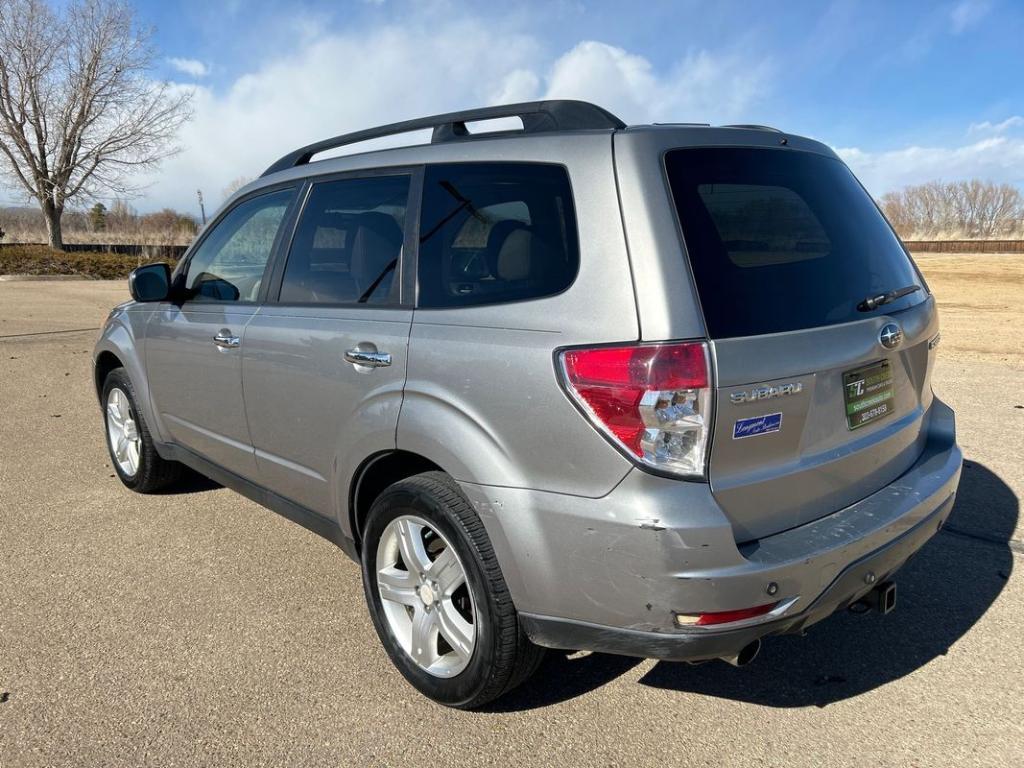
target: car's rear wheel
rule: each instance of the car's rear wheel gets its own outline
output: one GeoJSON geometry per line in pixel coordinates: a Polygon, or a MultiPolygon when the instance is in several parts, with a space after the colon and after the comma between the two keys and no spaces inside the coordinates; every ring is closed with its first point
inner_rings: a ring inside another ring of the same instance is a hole
{"type": "Polygon", "coordinates": [[[444,705],[466,709],[481,706],[521,683],[537,668],[544,650],[530,643],[521,629],[508,589],[482,524],[453,480],[441,472],[428,472],[393,484],[374,502],[364,528],[362,564],[364,587],[374,626],[392,661],[413,686],[430,698],[444,705]]]}
{"type": "Polygon", "coordinates": [[[157,452],[148,427],[138,407],[132,383],[126,371],[122,367],[112,370],[104,382],[102,398],[108,450],[116,473],[125,486],[140,493],[147,493],[166,488],[180,478],[183,467],[178,463],[163,459],[157,452]]]}

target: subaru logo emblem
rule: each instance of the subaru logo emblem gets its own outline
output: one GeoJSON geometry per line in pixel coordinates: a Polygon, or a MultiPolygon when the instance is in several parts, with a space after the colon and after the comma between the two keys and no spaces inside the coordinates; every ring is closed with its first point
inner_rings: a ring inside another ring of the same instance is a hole
{"type": "Polygon", "coordinates": [[[882,346],[888,349],[894,349],[903,341],[903,333],[899,326],[894,323],[887,323],[881,330],[879,334],[879,340],[882,346]]]}

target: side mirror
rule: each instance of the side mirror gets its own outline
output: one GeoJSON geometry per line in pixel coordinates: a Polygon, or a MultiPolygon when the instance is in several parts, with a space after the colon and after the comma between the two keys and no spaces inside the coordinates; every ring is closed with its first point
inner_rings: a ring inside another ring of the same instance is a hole
{"type": "Polygon", "coordinates": [[[155,302],[167,300],[170,294],[171,280],[171,269],[166,263],[158,263],[140,267],[132,271],[129,277],[129,287],[132,298],[138,302],[155,302]]]}

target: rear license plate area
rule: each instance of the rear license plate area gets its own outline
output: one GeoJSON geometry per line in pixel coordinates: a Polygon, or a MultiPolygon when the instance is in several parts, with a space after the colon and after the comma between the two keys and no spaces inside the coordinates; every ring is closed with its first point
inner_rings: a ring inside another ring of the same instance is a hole
{"type": "Polygon", "coordinates": [[[894,410],[894,389],[890,362],[887,359],[843,373],[845,410],[848,428],[854,430],[892,414],[894,410]]]}

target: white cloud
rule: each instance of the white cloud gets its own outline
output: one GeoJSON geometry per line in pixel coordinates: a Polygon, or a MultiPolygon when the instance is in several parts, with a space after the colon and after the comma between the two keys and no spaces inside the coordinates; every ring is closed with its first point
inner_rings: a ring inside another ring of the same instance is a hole
{"type": "Polygon", "coordinates": [[[195,118],[181,132],[182,153],[165,163],[138,208],[147,209],[167,205],[193,209],[196,188],[202,188],[212,203],[230,179],[258,174],[278,157],[302,144],[369,126],[455,109],[547,97],[589,99],[617,113],[626,121],[725,121],[740,118],[760,94],[766,80],[767,64],[701,52],[692,53],[662,72],[641,56],[596,41],[583,42],[560,55],[551,55],[537,38],[468,17],[429,29],[412,23],[341,34],[322,33],[288,53],[237,79],[224,92],[205,85],[179,86],[193,89],[195,118]]]}
{"type": "Polygon", "coordinates": [[[736,56],[723,55],[717,56],[704,51],[689,55],[664,74],[656,72],[649,61],[643,57],[600,42],[586,41],[580,43],[556,61],[548,81],[547,98],[581,98],[599,103],[629,122],[669,121],[718,122],[738,117],[748,107],[764,84],[769,64],[754,66],[736,56]]]}
{"type": "Polygon", "coordinates": [[[540,78],[534,71],[527,69],[515,69],[504,76],[499,87],[488,101],[494,104],[505,104],[525,101],[535,98],[540,90],[541,84],[540,78]]]}
{"type": "Polygon", "coordinates": [[[950,10],[950,27],[953,34],[959,34],[975,24],[987,15],[991,7],[991,0],[962,0],[950,10]]]}
{"type": "Polygon", "coordinates": [[[204,63],[196,59],[172,57],[168,59],[168,63],[175,69],[194,78],[202,78],[207,76],[210,72],[209,67],[204,63]]]}
{"type": "Polygon", "coordinates": [[[969,134],[1004,134],[1016,128],[1024,128],[1024,116],[1012,116],[1002,121],[997,123],[986,121],[971,124],[968,131],[969,134]]]}
{"type": "Polygon", "coordinates": [[[836,150],[875,197],[911,184],[919,184],[934,180],[952,180],[976,178],[1020,185],[1024,184],[1024,137],[992,136],[957,146],[913,146],[878,152],[870,152],[855,148],[840,148],[836,150]]]}

